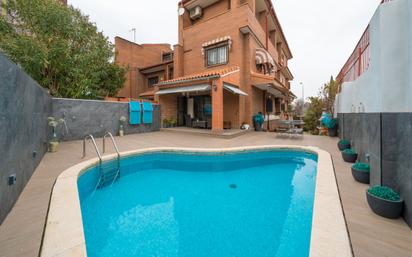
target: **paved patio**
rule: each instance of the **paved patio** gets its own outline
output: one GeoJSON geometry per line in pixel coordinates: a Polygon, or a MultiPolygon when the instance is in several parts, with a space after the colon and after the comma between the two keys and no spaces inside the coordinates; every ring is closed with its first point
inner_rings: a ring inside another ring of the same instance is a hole
{"type": "MultiPolygon", "coordinates": [[[[350,164],[344,163],[336,146],[337,138],[331,138],[306,135],[302,138],[286,138],[278,137],[273,133],[257,133],[253,132],[231,139],[226,139],[180,133],[162,132],[132,135],[116,139],[121,151],[150,147],[169,146],[214,148],[276,144],[281,145],[294,145],[317,146],[331,153],[333,160],[342,202],[351,239],[354,253],[356,257],[377,257],[381,256],[394,257],[412,257],[412,231],[402,219],[394,220],[385,219],[373,214],[366,203],[365,194],[367,186],[354,182],[350,172],[350,164]]],[[[59,152],[46,154],[27,185],[16,204],[0,228],[0,256],[5,257],[38,256],[51,191],[54,181],[63,170],[81,161],[82,145],[80,141],[64,142],[60,146],[59,152]]],[[[87,158],[95,157],[92,147],[88,143],[87,158]]],[[[101,149],[101,142],[99,138],[98,142],[101,149]]]]}

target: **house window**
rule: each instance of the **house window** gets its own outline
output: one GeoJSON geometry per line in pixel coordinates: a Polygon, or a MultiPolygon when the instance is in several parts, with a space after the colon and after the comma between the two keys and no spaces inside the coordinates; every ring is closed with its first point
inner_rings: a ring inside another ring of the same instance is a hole
{"type": "Polygon", "coordinates": [[[206,64],[209,67],[218,65],[227,64],[228,62],[228,44],[224,44],[206,49],[205,48],[206,64]]]}
{"type": "Polygon", "coordinates": [[[169,62],[173,60],[173,53],[164,53],[162,56],[162,62],[169,62]]]}
{"type": "Polygon", "coordinates": [[[148,87],[153,87],[156,83],[157,85],[159,81],[159,77],[157,75],[156,77],[152,77],[148,78],[148,87]]]}

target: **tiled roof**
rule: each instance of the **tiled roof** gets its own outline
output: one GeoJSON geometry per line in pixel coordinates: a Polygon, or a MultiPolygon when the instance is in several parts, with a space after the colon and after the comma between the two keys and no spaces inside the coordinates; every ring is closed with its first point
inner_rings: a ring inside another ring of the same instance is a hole
{"type": "Polygon", "coordinates": [[[154,96],[155,92],[154,90],[150,90],[152,91],[147,91],[145,92],[140,94],[139,96],[142,97],[147,97],[154,96]]]}
{"type": "Polygon", "coordinates": [[[194,80],[201,80],[211,78],[218,78],[227,74],[237,72],[239,71],[239,67],[236,66],[225,68],[220,69],[210,70],[199,73],[196,73],[180,77],[170,80],[163,81],[157,84],[160,85],[167,85],[176,84],[193,81],[194,80]]]}

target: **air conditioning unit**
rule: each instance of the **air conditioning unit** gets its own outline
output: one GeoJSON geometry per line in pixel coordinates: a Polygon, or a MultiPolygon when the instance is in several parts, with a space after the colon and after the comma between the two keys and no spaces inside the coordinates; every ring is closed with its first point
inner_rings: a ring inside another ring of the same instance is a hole
{"type": "Polygon", "coordinates": [[[190,17],[193,21],[194,20],[198,19],[202,17],[202,8],[201,6],[198,6],[194,7],[194,8],[190,10],[190,17]]]}

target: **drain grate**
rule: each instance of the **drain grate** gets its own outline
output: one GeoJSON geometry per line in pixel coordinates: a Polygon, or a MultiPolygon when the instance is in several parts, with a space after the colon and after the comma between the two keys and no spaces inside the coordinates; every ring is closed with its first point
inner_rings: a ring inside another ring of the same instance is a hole
{"type": "Polygon", "coordinates": [[[236,189],[237,187],[237,185],[235,184],[231,184],[228,186],[232,189],[236,189]]]}

